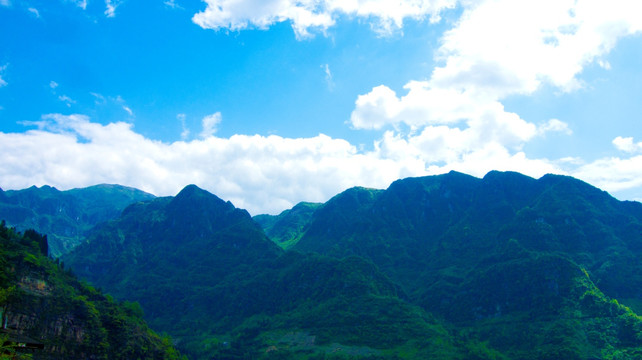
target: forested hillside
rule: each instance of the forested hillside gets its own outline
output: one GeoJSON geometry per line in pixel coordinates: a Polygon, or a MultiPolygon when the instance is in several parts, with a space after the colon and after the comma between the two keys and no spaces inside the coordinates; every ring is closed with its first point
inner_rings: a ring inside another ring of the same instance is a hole
{"type": "MultiPolygon", "coordinates": [[[[536,180],[517,173],[491,172],[482,179],[454,172],[444,175],[398,180],[385,191],[361,188],[349,189],[319,207],[291,238],[278,239],[298,251],[319,253],[337,258],[356,256],[370,260],[409,296],[409,301],[459,329],[475,336],[512,358],[557,358],[556,350],[572,358],[607,358],[621,353],[610,348],[631,347],[627,356],[637,352],[640,334],[633,329],[627,342],[620,338],[604,339],[607,334],[622,334],[618,321],[625,321],[610,310],[587,310],[588,299],[600,299],[599,304],[617,304],[618,314],[629,314],[638,321],[637,315],[619,303],[641,310],[642,204],[618,201],[605,192],[570,177],[548,175],[536,180]],[[524,338],[515,337],[520,331],[530,334],[524,338]],[[560,338],[550,344],[551,333],[560,338]]],[[[276,225],[269,230],[275,233],[283,231],[276,225]]]]}
{"type": "Polygon", "coordinates": [[[64,258],[79,274],[121,298],[140,301],[150,324],[173,335],[184,352],[197,359],[220,358],[316,358],[328,355],[347,358],[353,354],[392,358],[408,351],[423,356],[438,354],[464,358],[453,337],[438,321],[418,307],[404,301],[398,287],[381,274],[373,264],[358,257],[339,259],[284,251],[269,240],[248,213],[194,186],[188,186],[174,198],[161,198],[129,207],[119,219],[96,229],[86,243],[64,258]]]}
{"type": "Polygon", "coordinates": [[[318,359],[328,358],[443,359],[642,359],[642,320],[636,312],[642,302],[639,259],[642,255],[642,205],[635,202],[620,202],[604,192],[573,178],[548,175],[537,180],[515,173],[490,172],[483,180],[455,172],[443,175],[399,180],[385,190],[352,188],[321,204],[302,204],[278,216],[255,216],[275,238],[272,242],[248,213],[195,186],[188,186],[175,197],[159,198],[130,206],[117,219],[94,228],[86,241],[63,259],[77,272],[120,299],[140,302],[151,325],[176,337],[180,349],[195,359],[222,358],[285,358],[318,359]]]}
{"type": "Polygon", "coordinates": [[[88,284],[78,280],[58,262],[54,262],[47,258],[47,237],[30,230],[20,233],[2,223],[0,227],[0,305],[2,324],[0,332],[0,358],[14,357],[19,358],[48,359],[181,359],[180,354],[174,349],[170,337],[160,337],[148,327],[142,318],[142,310],[137,303],[117,301],[88,284]],[[32,348],[24,348],[25,343],[32,348]]]}

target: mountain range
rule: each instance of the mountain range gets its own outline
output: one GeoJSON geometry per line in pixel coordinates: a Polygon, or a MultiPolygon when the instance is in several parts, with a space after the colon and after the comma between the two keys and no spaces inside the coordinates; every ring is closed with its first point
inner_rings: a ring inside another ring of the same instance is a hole
{"type": "Polygon", "coordinates": [[[0,219],[4,219],[9,226],[13,226],[19,231],[30,229],[48,235],[50,256],[57,257],[63,255],[84,240],[86,233],[94,226],[105,221],[118,217],[124,208],[133,203],[154,198],[151,194],[132,188],[116,185],[103,184],[90,187],[61,191],[51,186],[33,187],[22,190],[12,190],[4,191],[0,188],[0,219]]]}
{"type": "Polygon", "coordinates": [[[194,359],[430,359],[642,359],[642,274],[642,203],[616,200],[607,193],[569,176],[549,175],[536,179],[512,172],[489,172],[483,179],[453,172],[442,175],[398,180],[385,190],[357,187],[346,190],[323,204],[301,203],[278,215],[254,216],[191,184],[175,196],[132,200],[120,215],[96,224],[71,251],[60,258],[74,273],[119,299],[139,303],[151,328],[171,334],[181,352],[194,359]]]}

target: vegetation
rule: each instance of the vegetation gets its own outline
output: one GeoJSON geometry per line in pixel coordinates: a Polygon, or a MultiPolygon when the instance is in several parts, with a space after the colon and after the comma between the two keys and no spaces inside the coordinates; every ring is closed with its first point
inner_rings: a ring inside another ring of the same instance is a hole
{"type": "Polygon", "coordinates": [[[38,188],[34,186],[27,189],[16,191],[0,191],[0,219],[4,219],[9,225],[15,227],[20,231],[32,229],[48,236],[49,254],[53,257],[58,257],[67,252],[84,240],[87,231],[97,224],[117,217],[125,207],[135,202],[152,199],[154,196],[136,189],[115,185],[98,185],[87,188],[60,191],[53,187],[45,186],[38,188]]]}
{"type": "Polygon", "coordinates": [[[305,202],[301,202],[291,209],[287,210],[276,216],[268,215],[259,215],[252,217],[256,222],[260,224],[268,237],[283,249],[287,249],[294,245],[299,239],[300,235],[305,232],[305,226],[309,223],[310,219],[314,212],[322,204],[305,202]]]}
{"type": "Polygon", "coordinates": [[[173,198],[160,198],[128,207],[119,218],[94,228],[85,243],[63,258],[76,272],[121,299],[139,302],[150,325],[173,335],[182,351],[195,359],[560,359],[642,359],[642,320],[635,312],[642,307],[642,263],[642,204],[618,201],[604,192],[573,178],[549,175],[537,180],[519,174],[492,172],[482,179],[453,172],[446,175],[399,180],[385,190],[351,188],[321,205],[302,204],[277,216],[250,217],[248,213],[192,185],[173,198]],[[274,238],[268,238],[257,222],[274,238]]]}
{"type": "Polygon", "coordinates": [[[137,303],[118,303],[112,297],[103,295],[100,291],[89,285],[76,279],[60,262],[55,262],[47,258],[46,237],[30,230],[22,234],[7,226],[3,220],[0,224],[0,303],[2,323],[7,325],[7,330],[3,330],[0,357],[10,355],[19,358],[48,359],[181,359],[180,354],[175,350],[169,337],[161,337],[149,329],[141,317],[142,311],[137,303]],[[12,338],[26,336],[43,344],[45,349],[30,351],[14,347],[12,338]]]}

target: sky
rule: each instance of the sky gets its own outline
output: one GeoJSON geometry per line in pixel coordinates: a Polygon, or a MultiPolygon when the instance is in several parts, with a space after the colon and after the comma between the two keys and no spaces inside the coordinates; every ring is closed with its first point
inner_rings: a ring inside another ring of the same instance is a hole
{"type": "Polygon", "coordinates": [[[195,184],[254,214],[276,214],[302,201],[323,202],[353,185],[384,189],[396,179],[445,173],[454,170],[482,178],[490,170],[517,171],[536,178],[548,173],[570,175],[601,188],[619,199],[642,201],[642,2],[631,0],[204,0],[0,0],[0,187],[5,190],[47,185],[63,190],[103,183],[114,183],[135,187],[160,196],[176,195],[185,185],[195,184]]]}

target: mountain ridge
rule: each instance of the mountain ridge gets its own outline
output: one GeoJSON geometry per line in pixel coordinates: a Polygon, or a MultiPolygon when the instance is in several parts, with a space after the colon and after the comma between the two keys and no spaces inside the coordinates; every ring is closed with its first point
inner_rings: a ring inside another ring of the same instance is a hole
{"type": "Polygon", "coordinates": [[[117,218],[94,228],[87,241],[62,259],[75,271],[120,298],[139,301],[153,327],[165,330],[178,340],[179,347],[195,358],[354,358],[414,359],[429,358],[470,359],[546,359],[635,358],[642,355],[642,319],[635,311],[642,308],[642,264],[637,260],[642,254],[642,203],[618,201],[607,193],[574,178],[550,174],[536,179],[517,173],[493,171],[480,178],[456,172],[440,175],[396,180],[385,190],[352,187],[322,204],[300,204],[276,216],[250,217],[249,213],[191,184],[176,195],[132,204],[117,218]]]}
{"type": "Polygon", "coordinates": [[[423,340],[431,353],[438,350],[432,342],[441,339],[446,343],[453,341],[439,323],[400,298],[399,288],[382,275],[372,263],[360,258],[337,259],[284,251],[269,239],[248,213],[195,186],[188,186],[175,197],[161,198],[129,206],[119,218],[96,228],[86,243],[80,245],[62,259],[77,273],[120,298],[139,301],[152,325],[166,330],[176,338],[182,351],[197,357],[230,356],[243,349],[258,357],[257,344],[269,344],[282,337],[285,331],[311,332],[320,344],[310,347],[310,352],[324,354],[329,341],[341,339],[348,345],[376,346],[371,351],[385,344],[394,348],[407,342],[401,335],[410,331],[414,334],[435,330],[436,338],[423,340]],[[384,307],[406,319],[412,318],[411,313],[424,314],[412,322],[414,328],[406,328],[396,317],[386,317],[384,323],[372,313],[384,307]],[[360,334],[351,333],[350,322],[362,313],[369,316],[360,334]],[[203,348],[203,343],[215,339],[218,345],[213,348],[203,348]],[[372,330],[376,323],[390,328],[376,333],[372,330]],[[234,345],[227,348],[220,343],[221,338],[227,338],[234,345]],[[365,311],[360,304],[368,305],[365,311]],[[253,330],[257,325],[262,331],[253,330]]]}
{"type": "Polygon", "coordinates": [[[122,210],[129,204],[154,198],[154,196],[137,189],[120,185],[106,184],[101,184],[84,188],[80,188],[62,191],[50,186],[43,186],[39,188],[34,186],[21,190],[11,190],[0,192],[0,218],[6,221],[10,226],[14,226],[20,231],[31,229],[47,234],[49,239],[49,248],[52,256],[57,257],[67,252],[84,240],[84,236],[90,228],[104,221],[117,217],[122,210]]]}

